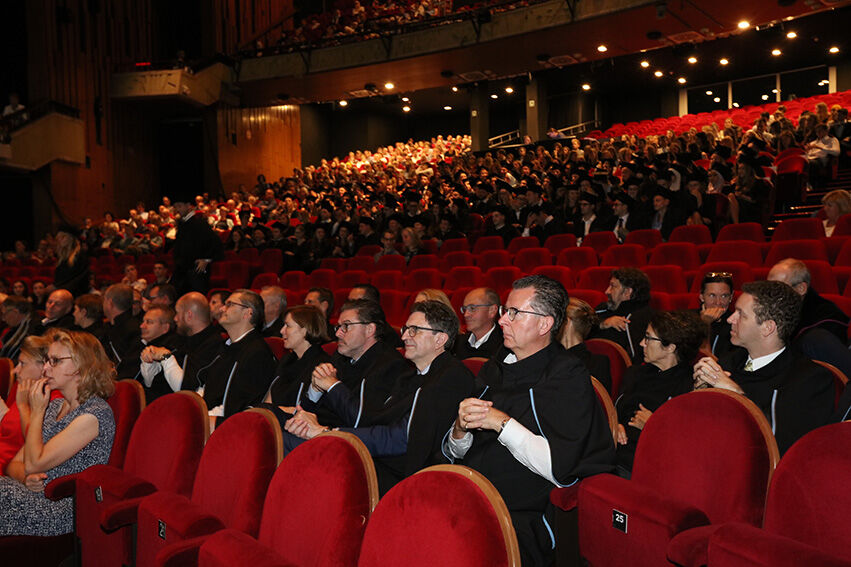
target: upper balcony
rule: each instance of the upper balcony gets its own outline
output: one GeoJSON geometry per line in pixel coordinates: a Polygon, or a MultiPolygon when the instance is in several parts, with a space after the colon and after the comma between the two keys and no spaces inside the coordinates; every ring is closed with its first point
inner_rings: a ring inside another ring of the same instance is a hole
{"type": "Polygon", "coordinates": [[[34,171],[54,161],[61,161],[81,165],[85,163],[85,124],[79,117],[79,110],[49,100],[0,119],[0,167],[26,171],[34,171]]]}
{"type": "Polygon", "coordinates": [[[233,86],[236,80],[235,70],[223,63],[216,62],[196,72],[186,67],[174,69],[154,69],[113,74],[111,81],[111,97],[116,100],[161,100],[185,102],[198,107],[205,107],[221,101],[238,105],[238,96],[233,86]]]}

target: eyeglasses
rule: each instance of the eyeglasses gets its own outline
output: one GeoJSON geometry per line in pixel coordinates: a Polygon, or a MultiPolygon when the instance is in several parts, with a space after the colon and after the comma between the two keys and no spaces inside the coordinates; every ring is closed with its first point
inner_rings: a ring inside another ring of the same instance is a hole
{"type": "Polygon", "coordinates": [[[405,325],[401,327],[401,335],[404,336],[407,332],[413,338],[421,331],[431,331],[435,333],[444,332],[438,329],[434,329],[420,326],[412,325],[405,325]]]}
{"type": "Polygon", "coordinates": [[[45,360],[51,367],[55,367],[59,365],[62,361],[72,359],[72,356],[67,356],[65,357],[49,357],[45,360]]]}
{"type": "Polygon", "coordinates": [[[514,321],[518,313],[523,313],[535,315],[540,316],[548,316],[546,314],[531,311],[523,310],[518,309],[514,307],[506,307],[501,305],[499,308],[499,313],[500,317],[507,315],[510,321],[514,321]]]}
{"type": "Polygon", "coordinates": [[[233,306],[237,306],[242,307],[247,309],[251,309],[253,308],[249,305],[248,305],[234,301],[227,300],[224,304],[226,308],[229,308],[233,306]]]}
{"type": "Polygon", "coordinates": [[[334,326],[334,333],[338,333],[341,329],[344,334],[349,331],[350,326],[355,325],[367,325],[373,322],[359,321],[353,322],[345,322],[334,326]]]}
{"type": "Polygon", "coordinates": [[[665,342],[661,338],[650,336],[649,334],[645,334],[644,336],[644,340],[647,341],[657,341],[661,343],[665,342]]]}
{"type": "Polygon", "coordinates": [[[466,314],[467,312],[471,313],[475,313],[476,309],[480,307],[490,307],[496,304],[489,303],[487,304],[476,304],[462,305],[459,309],[462,314],[466,314]]]}

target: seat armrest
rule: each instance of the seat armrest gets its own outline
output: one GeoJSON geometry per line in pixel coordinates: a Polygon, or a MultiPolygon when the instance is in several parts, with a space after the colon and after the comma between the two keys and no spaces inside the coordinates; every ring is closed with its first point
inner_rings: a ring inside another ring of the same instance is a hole
{"type": "Polygon", "coordinates": [[[76,489],[76,484],[77,474],[72,474],[61,477],[58,477],[45,486],[44,493],[45,497],[54,501],[75,495],[76,489]]]}
{"type": "Polygon", "coordinates": [[[107,532],[111,532],[123,527],[136,523],[137,519],[138,508],[145,496],[133,498],[122,500],[110,506],[102,511],[100,519],[101,527],[107,532]]]}

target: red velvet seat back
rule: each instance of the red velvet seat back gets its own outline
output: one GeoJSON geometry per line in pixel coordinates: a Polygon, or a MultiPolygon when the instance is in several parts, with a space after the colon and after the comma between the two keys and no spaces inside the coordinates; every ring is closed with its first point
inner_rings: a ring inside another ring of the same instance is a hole
{"type": "Polygon", "coordinates": [[[259,536],[261,543],[277,552],[285,564],[335,567],[355,564],[359,552],[366,523],[378,499],[377,481],[372,460],[363,444],[352,435],[335,432],[321,435],[299,446],[285,457],[272,479],[267,491],[259,536]]]}
{"type": "Polygon", "coordinates": [[[131,436],[124,464],[124,471],[152,483],[159,489],[174,492],[188,496],[191,492],[194,477],[209,431],[209,425],[205,405],[196,394],[188,392],[178,392],[157,399],[142,412],[138,419],[131,436]]]}
{"type": "Polygon", "coordinates": [[[765,242],[765,237],[764,230],[761,224],[756,222],[746,222],[748,223],[728,224],[721,228],[716,238],[716,243],[724,241],[737,240],[750,240],[756,242],[765,242]]]}
{"type": "Polygon", "coordinates": [[[637,447],[631,480],[645,488],[679,502],[690,504],[705,513],[711,523],[727,521],[741,521],[756,525],[762,516],[770,473],[779,458],[776,443],[764,415],[754,404],[742,396],[721,390],[703,390],[675,397],[661,406],[646,424],[637,447]]]}
{"type": "Polygon", "coordinates": [[[360,567],[379,567],[404,565],[408,567],[446,567],[478,565],[493,567],[519,565],[516,537],[503,501],[491,484],[480,474],[464,467],[449,465],[441,465],[426,469],[400,482],[383,497],[368,524],[358,565],[360,567]]]}
{"type": "Polygon", "coordinates": [[[527,274],[532,273],[535,268],[543,266],[552,266],[553,262],[553,258],[551,253],[548,249],[540,247],[531,247],[519,250],[514,257],[514,265],[527,274]]]}
{"type": "Polygon", "coordinates": [[[851,445],[851,421],[820,427],[798,440],[784,455],[772,479],[766,507],[764,527],[770,532],[812,545],[823,551],[847,558],[851,539],[851,524],[840,520],[851,507],[851,493],[848,489],[848,481],[851,476],[851,454],[848,450],[851,445]]]}
{"type": "Polygon", "coordinates": [[[617,399],[624,374],[627,368],[631,366],[632,362],[629,355],[623,347],[612,341],[605,339],[596,338],[586,340],[585,344],[590,352],[606,356],[609,360],[612,383],[610,392],[612,399],[617,399]]]}
{"type": "Polygon", "coordinates": [[[108,464],[119,468],[123,466],[131,435],[135,424],[145,406],[144,390],[139,382],[135,380],[122,380],[116,383],[115,393],[107,400],[113,412],[115,423],[115,434],[108,464]]]}
{"type": "Polygon", "coordinates": [[[602,266],[625,267],[642,267],[646,262],[646,251],[645,247],[639,244],[624,244],[620,245],[615,245],[608,248],[603,252],[600,264],[602,266]]]}
{"type": "Polygon", "coordinates": [[[696,245],[688,242],[669,242],[658,245],[652,252],[648,261],[648,265],[671,265],[675,264],[679,266],[684,270],[695,270],[700,264],[700,256],[696,245]]]}

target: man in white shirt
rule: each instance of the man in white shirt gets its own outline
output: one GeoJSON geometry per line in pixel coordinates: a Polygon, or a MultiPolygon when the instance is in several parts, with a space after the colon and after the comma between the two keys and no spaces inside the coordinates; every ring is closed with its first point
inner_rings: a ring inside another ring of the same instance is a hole
{"type": "Polygon", "coordinates": [[[467,332],[459,335],[455,342],[454,353],[460,359],[475,357],[489,358],[501,348],[503,343],[503,335],[500,326],[496,324],[500,302],[499,296],[493,289],[482,287],[471,290],[465,297],[460,310],[464,319],[467,332]]]}
{"type": "Polygon", "coordinates": [[[481,369],[477,380],[486,386],[477,398],[468,398],[460,403],[457,419],[445,438],[443,453],[450,460],[463,459],[463,464],[481,472],[494,484],[508,507],[517,534],[524,566],[550,565],[554,540],[544,544],[540,535],[553,533],[544,515],[552,486],[566,486],[584,477],[614,470],[614,445],[605,417],[596,399],[588,370],[578,358],[566,352],[556,338],[565,317],[568,295],[562,284],[543,276],[528,276],[516,281],[501,311],[499,323],[503,330],[504,346],[481,369]]]}
{"type": "Polygon", "coordinates": [[[25,106],[20,103],[19,95],[16,93],[10,93],[9,98],[9,104],[5,106],[3,112],[3,116],[8,116],[16,113],[20,111],[25,109],[25,106]]]}
{"type": "Polygon", "coordinates": [[[810,183],[815,187],[822,187],[830,177],[830,159],[840,155],[840,144],[838,139],[830,135],[826,125],[821,123],[816,125],[815,129],[816,139],[805,146],[807,153],[806,155],[809,162],[809,173],[810,183]]]}

